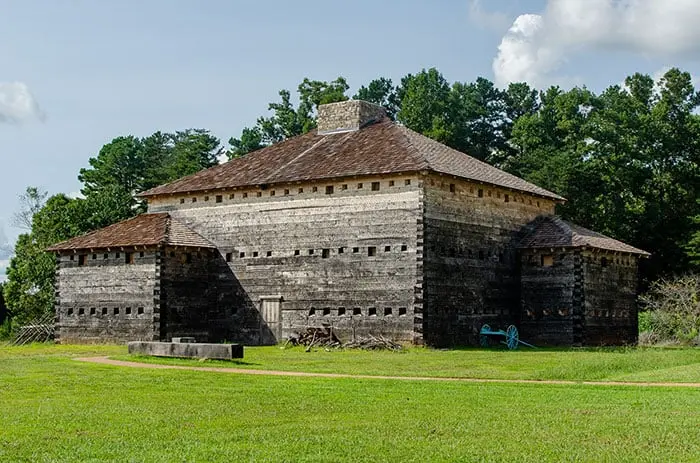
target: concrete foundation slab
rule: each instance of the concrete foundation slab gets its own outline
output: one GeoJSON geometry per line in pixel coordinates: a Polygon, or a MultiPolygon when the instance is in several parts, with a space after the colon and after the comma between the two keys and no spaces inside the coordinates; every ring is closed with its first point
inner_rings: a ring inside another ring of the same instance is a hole
{"type": "Polygon", "coordinates": [[[165,357],[176,357],[187,358],[233,360],[231,359],[243,358],[243,346],[238,344],[175,343],[134,341],[128,343],[128,350],[129,354],[147,355],[165,357]]]}

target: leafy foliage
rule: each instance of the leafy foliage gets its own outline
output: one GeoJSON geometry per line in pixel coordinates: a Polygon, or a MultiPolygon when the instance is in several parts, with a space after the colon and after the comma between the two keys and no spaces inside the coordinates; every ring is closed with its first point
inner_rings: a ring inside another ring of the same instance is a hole
{"type": "Polygon", "coordinates": [[[653,283],[648,292],[639,298],[648,313],[649,323],[649,329],[658,341],[675,341],[683,343],[693,343],[700,346],[700,275],[686,275],[671,279],[662,279],[653,283]]]}

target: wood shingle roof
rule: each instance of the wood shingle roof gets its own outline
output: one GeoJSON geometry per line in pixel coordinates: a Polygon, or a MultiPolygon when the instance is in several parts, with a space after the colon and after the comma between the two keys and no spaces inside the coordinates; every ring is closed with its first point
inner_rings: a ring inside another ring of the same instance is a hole
{"type": "Polygon", "coordinates": [[[566,221],[555,216],[553,217],[541,217],[534,226],[534,230],[527,235],[520,243],[519,248],[545,248],[568,247],[594,248],[617,252],[636,254],[649,257],[649,253],[617,240],[566,221]]]}
{"type": "Polygon", "coordinates": [[[319,134],[315,131],[286,140],[225,163],[141,193],[142,197],[216,190],[237,187],[371,175],[425,171],[432,171],[529,193],[561,201],[562,197],[417,133],[385,118],[359,130],[340,133],[319,134]]]}
{"type": "Polygon", "coordinates": [[[173,218],[167,213],[150,213],[141,215],[57,244],[50,247],[46,251],[66,251],[86,249],[101,249],[126,247],[157,246],[162,245],[205,248],[214,248],[214,245],[181,222],[173,218]]]}

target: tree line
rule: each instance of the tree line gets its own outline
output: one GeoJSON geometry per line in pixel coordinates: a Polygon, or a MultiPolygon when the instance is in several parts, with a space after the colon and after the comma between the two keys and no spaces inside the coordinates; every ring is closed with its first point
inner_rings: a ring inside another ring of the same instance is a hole
{"type": "MultiPolygon", "coordinates": [[[[700,115],[700,93],[694,88],[690,74],[673,68],[657,80],[639,73],[627,77],[623,85],[613,85],[598,94],[585,87],[535,89],[521,82],[500,90],[489,80],[481,77],[472,82],[450,82],[435,68],[404,76],[396,85],[389,78],[378,78],[360,87],[352,97],[386,106],[389,117],[418,132],[568,198],[556,211],[564,218],[651,252],[651,258],[642,263],[642,279],[647,283],[665,275],[682,274],[700,266],[700,115]]],[[[70,198],[61,194],[46,199],[37,189],[28,189],[22,202],[27,233],[19,236],[3,293],[13,316],[23,320],[51,308],[53,301],[54,259],[43,251],[48,245],[135,215],[145,208],[134,196],[147,189],[215,165],[218,156],[225,153],[229,160],[314,129],[318,105],[351,99],[345,77],[330,81],[304,80],[298,85],[294,98],[290,90],[279,91],[279,101],[269,103],[268,112],[228,141],[228,150],[206,130],[192,129],[174,133],[157,132],[148,137],[121,136],[106,144],[79,174],[84,198],[70,198]]]]}

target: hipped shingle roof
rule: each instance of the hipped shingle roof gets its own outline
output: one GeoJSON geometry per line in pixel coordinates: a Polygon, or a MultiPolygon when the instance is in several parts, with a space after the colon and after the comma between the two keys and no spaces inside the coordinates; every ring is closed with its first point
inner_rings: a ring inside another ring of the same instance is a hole
{"type": "Polygon", "coordinates": [[[143,246],[157,246],[162,245],[207,248],[214,248],[213,244],[178,220],[174,219],[167,213],[154,213],[141,215],[57,244],[50,247],[46,251],[64,251],[86,249],[98,249],[143,246]]]}
{"type": "Polygon", "coordinates": [[[544,248],[567,247],[586,247],[618,252],[637,254],[644,256],[650,256],[648,252],[641,250],[622,242],[563,220],[558,217],[541,217],[535,225],[534,230],[521,241],[519,248],[544,248]]]}
{"type": "Polygon", "coordinates": [[[561,201],[562,197],[417,133],[386,118],[356,131],[321,135],[313,131],[261,149],[225,163],[141,193],[142,197],[213,190],[239,187],[371,175],[424,171],[432,171],[525,192],[561,201]]]}

